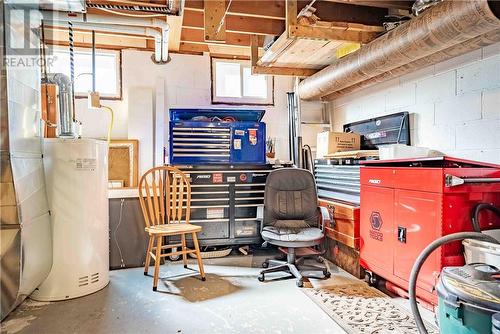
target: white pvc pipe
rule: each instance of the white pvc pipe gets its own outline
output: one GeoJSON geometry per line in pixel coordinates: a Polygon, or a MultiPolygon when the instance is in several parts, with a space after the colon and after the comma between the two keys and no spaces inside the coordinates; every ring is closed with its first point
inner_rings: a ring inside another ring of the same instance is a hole
{"type": "Polygon", "coordinates": [[[134,34],[141,34],[154,37],[155,39],[155,49],[154,56],[155,62],[166,62],[168,58],[169,24],[162,20],[151,18],[145,18],[118,16],[110,16],[95,14],[90,14],[72,13],[71,17],[64,13],[48,11],[42,11],[44,18],[56,22],[66,22],[71,21],[74,27],[79,26],[85,29],[92,26],[97,27],[93,30],[98,30],[129,33],[134,34]],[[161,29],[161,33],[151,28],[152,26],[161,29]],[[142,27],[139,33],[134,28],[142,27]]]}
{"type": "Polygon", "coordinates": [[[168,51],[169,37],[169,27],[166,28],[168,29],[162,29],[161,51],[161,58],[162,62],[167,62],[169,57],[168,51]]]}
{"type": "Polygon", "coordinates": [[[146,32],[155,38],[154,57],[156,63],[159,63],[162,59],[162,47],[161,49],[162,43],[162,34],[157,31],[157,30],[150,28],[146,28],[146,32]]]}

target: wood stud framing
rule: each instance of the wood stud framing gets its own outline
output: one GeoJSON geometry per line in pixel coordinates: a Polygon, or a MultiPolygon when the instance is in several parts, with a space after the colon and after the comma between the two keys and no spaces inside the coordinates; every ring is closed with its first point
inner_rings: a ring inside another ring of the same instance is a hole
{"type": "MultiPolygon", "coordinates": [[[[233,0],[228,8],[230,0],[185,0],[180,12],[180,16],[167,16],[167,21],[171,27],[169,43],[169,50],[173,52],[198,54],[203,52],[218,53],[218,55],[233,57],[250,57],[250,42],[252,34],[259,35],[258,47],[262,47],[264,35],[280,36],[284,31],[287,37],[293,39],[328,41],[347,41],[365,43],[375,38],[382,29],[382,19],[388,12],[388,8],[409,10],[412,1],[396,0],[334,0],[318,1],[313,5],[322,20],[313,25],[298,24],[297,14],[301,9],[309,4],[311,0],[266,0],[264,5],[262,1],[242,0],[233,0]],[[223,20],[227,9],[227,14],[223,20]]],[[[110,49],[134,48],[144,50],[154,50],[153,41],[143,36],[143,44],[131,36],[119,37],[97,32],[100,47],[110,49]]],[[[67,38],[61,34],[52,42],[56,44],[64,44],[67,38]]],[[[89,8],[87,12],[112,15],[95,8],[89,8]]],[[[90,45],[84,37],[78,44],[84,46],[90,45]]],[[[273,70],[256,69],[258,71],[279,72],[277,65],[273,70]]],[[[153,4],[164,6],[161,1],[149,1],[153,4]]],[[[109,0],[92,0],[93,3],[103,3],[109,0]]],[[[313,72],[311,68],[307,68],[301,74],[313,72]]],[[[289,68],[282,73],[296,73],[289,68]]],[[[268,64],[262,63],[258,66],[268,67],[268,64]]],[[[149,0],[139,0],[144,3],[149,0]]]]}

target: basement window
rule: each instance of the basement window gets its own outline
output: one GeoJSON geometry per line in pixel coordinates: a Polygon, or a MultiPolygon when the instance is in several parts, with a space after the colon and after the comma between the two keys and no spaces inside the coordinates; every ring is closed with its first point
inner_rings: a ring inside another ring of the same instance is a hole
{"type": "Polygon", "coordinates": [[[239,60],[232,60],[212,58],[212,103],[272,105],[274,103],[273,84],[273,77],[266,75],[251,75],[251,65],[249,61],[239,60]]]}
{"type": "MultiPolygon", "coordinates": [[[[112,50],[96,50],[96,89],[100,94],[101,98],[108,99],[121,99],[121,78],[120,51],[112,50]]],[[[75,77],[74,82],[75,98],[87,98],[88,92],[92,90],[92,52],[88,49],[75,49],[74,54],[74,73],[75,77]]],[[[47,71],[50,73],[62,73],[70,76],[70,63],[69,50],[60,48],[53,48],[51,57],[53,61],[48,63],[47,71]]]]}

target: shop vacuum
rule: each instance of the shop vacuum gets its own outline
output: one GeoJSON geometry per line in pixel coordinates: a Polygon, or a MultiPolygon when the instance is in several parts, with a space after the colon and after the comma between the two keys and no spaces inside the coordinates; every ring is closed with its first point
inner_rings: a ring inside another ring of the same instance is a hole
{"type": "Polygon", "coordinates": [[[480,334],[487,333],[500,334],[500,264],[499,266],[500,250],[499,241],[491,236],[480,232],[477,221],[480,210],[490,210],[500,216],[500,208],[487,204],[478,204],[473,211],[472,221],[475,232],[462,232],[450,234],[437,239],[428,245],[417,258],[411,272],[409,286],[410,304],[418,329],[421,334],[427,333],[417,306],[416,289],[418,275],[425,261],[432,252],[443,245],[452,242],[467,239],[466,243],[479,245],[478,253],[474,256],[466,253],[466,265],[458,267],[445,267],[441,272],[437,287],[438,299],[437,316],[440,332],[444,334],[480,334]],[[479,260],[484,263],[475,262],[479,260]]]}

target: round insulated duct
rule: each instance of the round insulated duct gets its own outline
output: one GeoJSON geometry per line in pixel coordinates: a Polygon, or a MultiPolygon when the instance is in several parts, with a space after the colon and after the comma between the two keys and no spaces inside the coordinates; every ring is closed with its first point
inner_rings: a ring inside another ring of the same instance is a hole
{"type": "Polygon", "coordinates": [[[332,93],[321,98],[324,101],[330,101],[340,97],[375,85],[413,72],[425,67],[433,65],[484,47],[500,42],[500,29],[498,29],[456,45],[444,50],[399,67],[346,88],[332,93]]]}
{"type": "Polygon", "coordinates": [[[302,81],[299,85],[298,93],[301,99],[308,100],[318,99],[402,66],[465,42],[479,36],[500,28],[500,2],[483,0],[469,0],[467,1],[444,1],[427,10],[423,14],[392,30],[366,45],[359,50],[338,60],[333,64],[302,81]]]}

